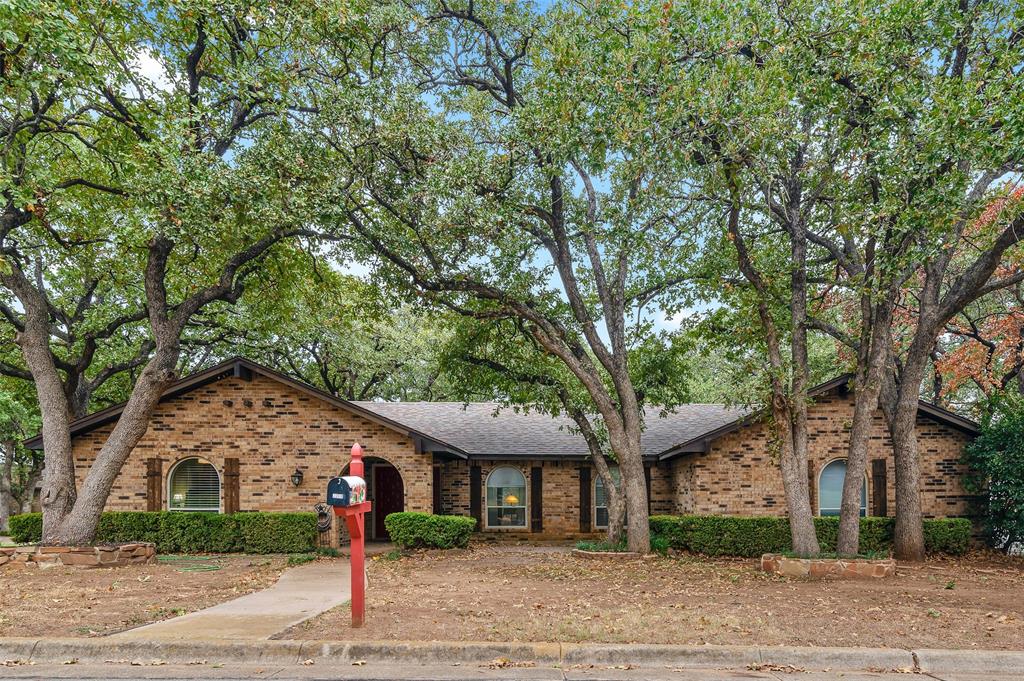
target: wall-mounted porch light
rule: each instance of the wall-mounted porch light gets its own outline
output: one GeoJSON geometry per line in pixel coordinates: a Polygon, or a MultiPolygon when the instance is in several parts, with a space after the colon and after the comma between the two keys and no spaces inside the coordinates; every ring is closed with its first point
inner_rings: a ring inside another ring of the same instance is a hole
{"type": "Polygon", "coordinates": [[[301,485],[303,478],[303,472],[297,467],[294,472],[291,474],[290,479],[293,485],[297,487],[301,485]]]}

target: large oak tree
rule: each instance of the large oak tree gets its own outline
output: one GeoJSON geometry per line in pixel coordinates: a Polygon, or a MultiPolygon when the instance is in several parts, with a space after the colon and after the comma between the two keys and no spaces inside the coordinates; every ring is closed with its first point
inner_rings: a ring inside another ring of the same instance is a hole
{"type": "Polygon", "coordinates": [[[560,364],[584,397],[619,466],[628,514],[628,543],[631,550],[649,550],[646,488],[640,444],[644,421],[644,396],[634,380],[635,353],[649,335],[652,311],[675,295],[693,245],[683,179],[667,161],[679,153],[678,141],[662,122],[671,112],[648,87],[659,75],[659,55],[673,37],[660,31],[659,15],[603,3],[588,9],[566,3],[539,14],[519,4],[427,2],[412,7],[409,21],[420,27],[420,40],[403,48],[402,84],[382,95],[377,116],[318,121],[336,155],[357,168],[360,179],[338,190],[343,210],[333,218],[337,230],[353,237],[383,280],[412,291],[431,304],[480,321],[508,321],[536,353],[560,364]]]}
{"type": "Polygon", "coordinates": [[[260,276],[259,266],[281,252],[282,242],[302,234],[310,210],[302,189],[311,180],[303,167],[304,150],[293,141],[288,120],[312,108],[302,87],[308,71],[300,56],[302,40],[318,35],[334,12],[345,12],[347,5],[272,11],[257,2],[218,7],[207,3],[150,3],[144,6],[102,2],[5,4],[0,52],[3,182],[0,221],[1,282],[12,302],[3,309],[38,394],[45,456],[43,541],[73,545],[90,542],[114,478],[140,438],[165,387],[177,377],[184,333],[199,312],[238,301],[246,285],[260,276]],[[69,422],[87,406],[89,394],[116,366],[93,366],[97,346],[116,337],[128,347],[125,361],[139,368],[124,411],[78,488],[71,446],[69,422]]]}

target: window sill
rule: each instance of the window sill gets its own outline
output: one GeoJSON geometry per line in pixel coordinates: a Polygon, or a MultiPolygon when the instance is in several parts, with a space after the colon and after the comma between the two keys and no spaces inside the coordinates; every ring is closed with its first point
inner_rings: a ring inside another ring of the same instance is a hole
{"type": "Polygon", "coordinates": [[[521,532],[530,530],[527,526],[498,526],[496,527],[486,526],[483,531],[488,532],[513,532],[517,531],[521,532]]]}

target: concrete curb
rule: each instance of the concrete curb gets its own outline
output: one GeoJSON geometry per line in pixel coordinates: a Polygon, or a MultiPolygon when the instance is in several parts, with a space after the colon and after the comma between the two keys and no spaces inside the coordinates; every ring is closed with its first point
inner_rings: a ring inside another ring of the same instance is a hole
{"type": "MultiPolygon", "coordinates": [[[[779,647],[759,647],[760,664],[786,665],[809,670],[837,669],[842,670],[899,670],[916,669],[913,652],[901,649],[875,648],[804,647],[777,646],[779,647]]],[[[1024,661],[1024,653],[1020,657],[1024,661]]]]}
{"type": "Polygon", "coordinates": [[[692,646],[641,644],[580,644],[564,643],[562,647],[562,663],[567,666],[580,665],[617,666],[621,665],[690,667],[697,668],[741,668],[761,662],[758,648],[751,646],[692,646]]]}
{"type": "Polygon", "coordinates": [[[298,664],[308,659],[347,664],[355,661],[428,664],[486,664],[502,658],[511,663],[533,663],[541,667],[571,667],[576,665],[740,669],[758,665],[788,665],[810,671],[917,670],[934,673],[1014,674],[1024,668],[1024,651],[930,650],[913,651],[883,648],[774,647],[758,646],[690,646],[634,644],[511,643],[495,642],[396,642],[265,640],[251,641],[114,639],[113,637],[68,639],[0,638],[0,661],[11,660],[42,663],[60,663],[72,660],[89,663],[160,660],[168,664],[188,664],[200,661],[227,663],[270,664],[298,664]]]}

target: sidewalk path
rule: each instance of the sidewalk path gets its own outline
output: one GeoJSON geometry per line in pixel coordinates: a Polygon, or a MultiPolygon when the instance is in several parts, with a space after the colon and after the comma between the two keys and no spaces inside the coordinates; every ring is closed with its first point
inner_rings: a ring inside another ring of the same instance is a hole
{"type": "Polygon", "coordinates": [[[290,627],[350,600],[350,569],[348,560],[321,560],[286,570],[274,586],[212,607],[175,618],[139,627],[115,634],[108,638],[121,639],[204,640],[265,640],[290,627]]]}

